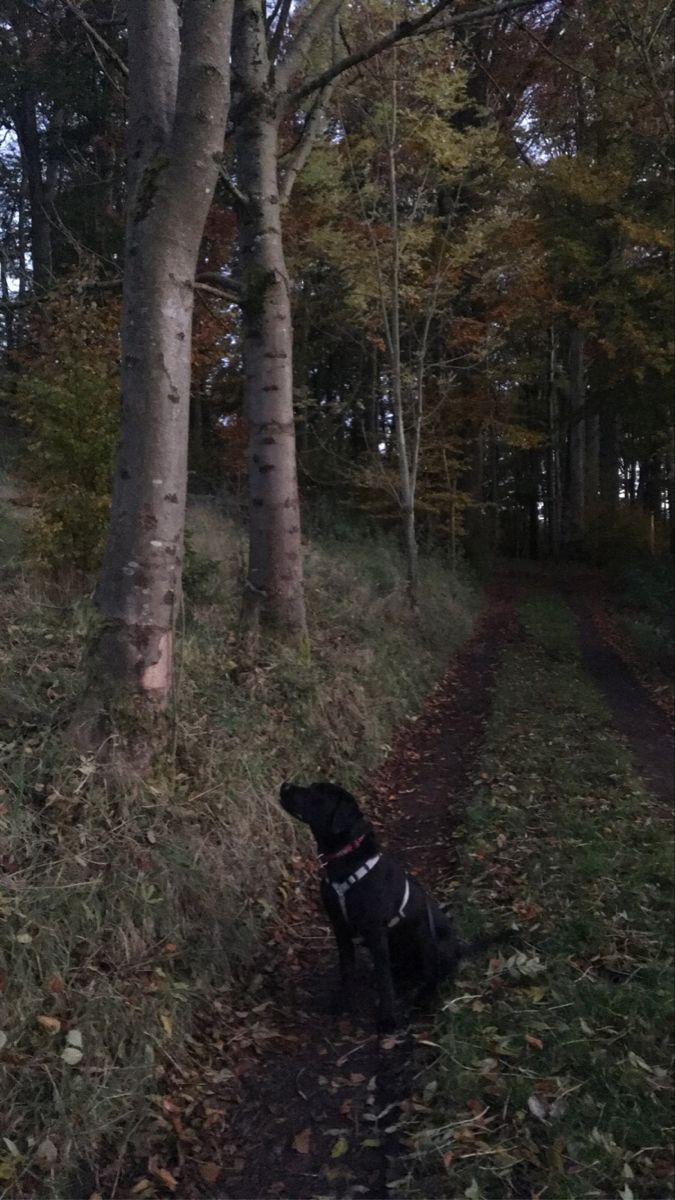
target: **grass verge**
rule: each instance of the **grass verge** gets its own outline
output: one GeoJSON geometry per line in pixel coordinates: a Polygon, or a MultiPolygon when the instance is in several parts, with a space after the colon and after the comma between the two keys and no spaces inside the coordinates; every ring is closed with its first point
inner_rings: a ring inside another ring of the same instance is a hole
{"type": "Polygon", "coordinates": [[[538,597],[521,608],[527,639],[507,654],[498,679],[495,702],[474,799],[468,809],[463,924],[515,920],[524,931],[523,949],[468,968],[430,1036],[436,1059],[423,1070],[424,1087],[406,1194],[501,1199],[508,1197],[613,1197],[660,1200],[672,1193],[672,1066],[668,1042],[673,1006],[672,943],[673,859],[670,832],[656,819],[623,746],[612,731],[604,704],[580,666],[575,621],[560,600],[538,597]]]}
{"type": "MultiPolygon", "coordinates": [[[[214,505],[192,505],[187,609],[174,707],[174,746],[151,779],[111,781],[92,760],[68,758],[60,737],[78,690],[78,662],[89,619],[87,600],[45,583],[17,555],[20,543],[7,512],[3,515],[8,571],[0,576],[0,891],[0,1093],[3,1097],[0,1154],[0,1193],[17,1196],[113,1196],[135,1162],[143,1159],[145,1197],[178,1187],[156,1149],[177,1118],[161,1097],[167,1070],[187,1081],[208,1063],[209,1086],[192,1089],[191,1129],[205,1129],[216,1120],[208,1092],[219,1087],[219,1051],[214,1040],[198,1046],[202,1014],[231,1011],[238,992],[232,982],[250,960],[271,917],[274,896],[294,847],[294,833],[275,800],[281,779],[332,774],[351,785],[384,755],[395,723],[417,707],[470,627],[477,603],[474,590],[429,559],[422,564],[421,619],[414,621],[405,602],[403,562],[393,541],[376,537],[309,545],[306,562],[308,605],[312,621],[312,659],[302,664],[291,652],[269,648],[253,666],[238,651],[240,532],[214,505]]],[[[183,1154],[199,1163],[204,1147],[187,1133],[179,1139],[183,1154]]],[[[254,1042],[258,1020],[253,1013],[247,1027],[254,1042]]]]}

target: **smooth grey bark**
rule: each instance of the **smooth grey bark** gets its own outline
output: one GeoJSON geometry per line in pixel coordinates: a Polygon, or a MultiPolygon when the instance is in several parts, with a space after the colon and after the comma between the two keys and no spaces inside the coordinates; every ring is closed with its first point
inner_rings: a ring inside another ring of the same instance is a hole
{"type": "Polygon", "coordinates": [[[184,9],[181,29],[176,0],[137,0],[129,6],[128,200],[123,295],[122,348],[122,423],[114,477],[110,530],[95,600],[102,618],[101,632],[90,653],[90,692],[140,697],[154,711],[165,706],[172,684],[174,626],[180,598],[186,494],[192,321],[195,271],[200,242],[220,166],[229,98],[229,59],[232,0],[192,0],[184,9]]]}
{"type": "Polygon", "coordinates": [[[245,410],[249,428],[249,567],[244,600],[245,622],[253,630],[264,620],[301,641],[306,635],[301,537],[293,404],[293,352],[289,278],[283,250],[278,162],[278,132],[281,105],[272,81],[263,11],[258,0],[237,0],[233,41],[233,68],[244,97],[236,130],[237,183],[246,200],[239,208],[239,242],[244,336],[243,347],[245,410]]]}

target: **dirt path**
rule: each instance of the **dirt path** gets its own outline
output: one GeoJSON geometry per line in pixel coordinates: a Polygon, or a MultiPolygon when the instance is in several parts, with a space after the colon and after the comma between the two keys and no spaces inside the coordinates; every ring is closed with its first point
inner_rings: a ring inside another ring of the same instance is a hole
{"type": "MultiPolygon", "coordinates": [[[[288,903],[274,943],[263,951],[257,994],[242,1003],[239,1026],[249,1040],[223,1102],[214,1088],[213,1121],[224,1133],[209,1157],[218,1160],[212,1187],[194,1158],[182,1159],[180,1175],[181,1198],[210,1195],[222,1200],[385,1198],[395,1192],[392,1184],[404,1171],[405,1123],[414,1090],[412,1038],[425,1038],[425,1015],[401,1011],[415,1022],[395,1039],[374,1036],[375,1004],[366,961],[362,962],[355,1017],[335,1019],[328,1010],[336,979],[335,948],[318,904],[315,864],[299,860],[287,886],[288,903]]],[[[423,716],[404,727],[386,764],[372,779],[363,797],[369,814],[382,831],[382,842],[442,897],[452,883],[463,805],[470,794],[486,721],[490,713],[495,672],[505,643],[518,634],[513,605],[524,591],[557,586],[548,576],[527,579],[513,572],[494,588],[475,632],[429,700],[423,716]]],[[[665,799],[673,783],[667,718],[660,713],[617,655],[601,638],[587,596],[564,591],[579,620],[582,653],[588,670],[607,695],[618,726],[633,747],[639,767],[658,799],[665,799]]],[[[203,1042],[212,1060],[219,1042],[205,1028],[203,1042]]],[[[238,1056],[224,1046],[225,1061],[232,1065],[238,1056]]]]}
{"type": "MultiPolygon", "coordinates": [[[[229,1200],[276,1197],[386,1197],[389,1181],[396,1175],[398,1142],[396,1126],[412,1090],[408,1064],[410,1032],[380,1042],[374,1035],[374,996],[366,977],[360,985],[356,1017],[337,1020],[324,1012],[335,981],[335,953],[322,916],[311,911],[309,927],[299,931],[304,940],[285,966],[280,962],[274,981],[275,1024],[284,1041],[273,1041],[263,1061],[240,1080],[237,1112],[228,1133],[227,1164],[214,1193],[229,1200]]],[[[423,717],[405,727],[385,768],[372,780],[367,809],[387,827],[382,840],[432,887],[451,876],[457,826],[490,703],[496,662],[513,617],[511,588],[493,597],[474,634],[432,696],[423,717]]]]}
{"type": "Polygon", "coordinates": [[[637,678],[624,659],[603,636],[603,603],[595,588],[566,587],[563,592],[578,621],[581,652],[584,666],[607,700],[616,726],[631,748],[637,769],[658,801],[672,809],[675,792],[675,752],[672,723],[667,713],[655,703],[646,687],[637,678]]]}

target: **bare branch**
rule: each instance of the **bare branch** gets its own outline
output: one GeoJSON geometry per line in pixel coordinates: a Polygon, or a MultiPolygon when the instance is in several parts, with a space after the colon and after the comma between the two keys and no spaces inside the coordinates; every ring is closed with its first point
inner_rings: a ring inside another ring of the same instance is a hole
{"type": "Polygon", "coordinates": [[[346,57],[290,94],[289,103],[296,102],[324,87],[346,71],[384,52],[403,40],[426,33],[433,33],[500,15],[507,12],[537,7],[545,0],[501,0],[489,5],[453,15],[431,27],[431,22],[447,8],[451,0],[439,0],[428,12],[415,20],[403,20],[391,32],[362,50],[346,57]]]}
{"type": "Polygon", "coordinates": [[[119,71],[125,76],[129,75],[128,67],[117,53],[86,18],[78,6],[71,0],[63,0],[66,7],[77,19],[86,31],[89,36],[104,52],[116,66],[119,71]]]}
{"type": "Polygon", "coordinates": [[[269,55],[270,61],[274,61],[280,47],[287,25],[293,0],[281,0],[279,7],[280,10],[273,33],[269,41],[269,55]]]}
{"type": "Polygon", "coordinates": [[[317,98],[306,120],[300,139],[295,147],[288,156],[285,166],[284,175],[279,188],[279,198],[281,206],[286,206],[289,200],[296,180],[306,163],[316,141],[323,129],[325,118],[325,111],[336,82],[332,82],[323,89],[317,98]]]}
{"type": "Polygon", "coordinates": [[[18,311],[36,306],[58,297],[76,294],[86,291],[120,291],[122,287],[122,276],[116,278],[97,280],[75,280],[52,287],[43,289],[24,298],[12,299],[8,298],[0,299],[0,310],[7,311],[18,311]]]}
{"type": "Polygon", "coordinates": [[[217,272],[199,272],[195,280],[195,288],[202,291],[217,295],[222,299],[227,299],[233,303],[241,303],[242,290],[237,280],[224,276],[217,272]]]}
{"type": "Polygon", "coordinates": [[[240,208],[247,208],[250,204],[250,199],[246,194],[221,167],[220,174],[221,180],[235,207],[240,208]]]}
{"type": "MultiPolygon", "coordinates": [[[[302,23],[294,36],[292,46],[284,60],[278,65],[276,74],[278,94],[283,96],[293,77],[299,69],[305,56],[336,15],[343,4],[345,0],[317,0],[315,6],[302,23]]],[[[327,79],[320,87],[331,81],[327,79]]],[[[310,90],[317,91],[317,87],[310,90]]],[[[445,0],[446,4],[451,0],[445,0]]]]}

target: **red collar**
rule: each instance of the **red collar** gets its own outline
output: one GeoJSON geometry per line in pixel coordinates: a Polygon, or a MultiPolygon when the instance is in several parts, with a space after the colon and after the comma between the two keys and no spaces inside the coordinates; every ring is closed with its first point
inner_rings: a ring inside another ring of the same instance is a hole
{"type": "Polygon", "coordinates": [[[362,844],[368,833],[364,833],[353,841],[344,846],[339,850],[334,852],[319,854],[319,860],[323,865],[328,862],[345,856],[356,849],[362,844]]]}

